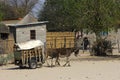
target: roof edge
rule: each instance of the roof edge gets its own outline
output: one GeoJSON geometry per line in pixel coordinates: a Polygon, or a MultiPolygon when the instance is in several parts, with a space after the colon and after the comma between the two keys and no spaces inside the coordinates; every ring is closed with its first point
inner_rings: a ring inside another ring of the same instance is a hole
{"type": "Polygon", "coordinates": [[[7,26],[14,27],[23,26],[32,25],[41,24],[45,24],[49,22],[50,21],[43,21],[39,22],[36,22],[23,24],[7,24],[7,26]]]}

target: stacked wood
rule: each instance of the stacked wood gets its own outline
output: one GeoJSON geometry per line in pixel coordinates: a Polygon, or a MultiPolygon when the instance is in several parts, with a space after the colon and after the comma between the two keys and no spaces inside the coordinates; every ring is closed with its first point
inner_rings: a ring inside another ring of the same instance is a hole
{"type": "Polygon", "coordinates": [[[53,49],[58,48],[64,48],[62,47],[66,48],[69,48],[74,47],[74,42],[75,44],[74,40],[75,42],[75,33],[73,32],[47,32],[47,33],[46,37],[47,35],[46,42],[46,48],[55,48],[53,49]]]}

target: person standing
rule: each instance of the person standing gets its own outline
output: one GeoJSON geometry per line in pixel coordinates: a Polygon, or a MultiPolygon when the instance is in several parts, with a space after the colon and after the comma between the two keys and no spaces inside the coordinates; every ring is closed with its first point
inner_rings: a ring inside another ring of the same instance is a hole
{"type": "Polygon", "coordinates": [[[83,46],[84,50],[87,50],[88,49],[89,41],[87,37],[84,37],[83,40],[83,46]]]}

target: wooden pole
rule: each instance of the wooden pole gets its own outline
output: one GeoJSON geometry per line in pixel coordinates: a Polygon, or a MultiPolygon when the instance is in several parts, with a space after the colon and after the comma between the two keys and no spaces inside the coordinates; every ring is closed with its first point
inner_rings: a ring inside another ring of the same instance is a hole
{"type": "Polygon", "coordinates": [[[120,49],[119,40],[117,40],[118,47],[118,51],[120,54],[120,49]]]}
{"type": "Polygon", "coordinates": [[[66,48],[66,37],[64,37],[64,48],[66,48]]]}
{"type": "Polygon", "coordinates": [[[56,49],[56,38],[55,36],[54,42],[54,46],[56,49]]]}

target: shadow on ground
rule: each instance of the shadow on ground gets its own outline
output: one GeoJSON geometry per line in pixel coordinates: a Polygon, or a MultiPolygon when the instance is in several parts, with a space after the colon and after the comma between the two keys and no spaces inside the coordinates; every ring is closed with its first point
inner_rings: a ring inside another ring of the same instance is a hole
{"type": "Polygon", "coordinates": [[[5,70],[25,70],[26,68],[26,70],[30,68],[27,67],[23,68],[15,67],[13,68],[8,68],[5,70]]]}
{"type": "Polygon", "coordinates": [[[120,55],[110,55],[106,56],[79,56],[78,58],[74,58],[70,60],[72,61],[102,61],[115,60],[120,60],[120,55]]]}

